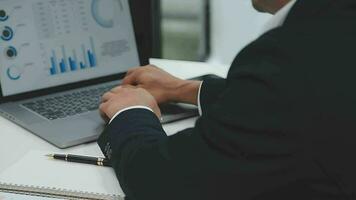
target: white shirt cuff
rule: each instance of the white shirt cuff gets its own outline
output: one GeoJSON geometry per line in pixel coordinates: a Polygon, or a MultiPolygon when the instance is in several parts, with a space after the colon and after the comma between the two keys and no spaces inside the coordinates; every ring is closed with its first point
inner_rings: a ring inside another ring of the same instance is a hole
{"type": "Polygon", "coordinates": [[[145,109],[150,111],[152,112],[154,111],[150,108],[146,106],[131,106],[129,107],[128,107],[117,112],[112,118],[109,123],[109,124],[120,114],[125,111],[133,109],[145,109]]]}
{"type": "Polygon", "coordinates": [[[200,98],[201,90],[203,83],[202,81],[199,87],[198,95],[197,100],[198,107],[199,115],[202,116],[202,110],[200,102],[200,98]]]}

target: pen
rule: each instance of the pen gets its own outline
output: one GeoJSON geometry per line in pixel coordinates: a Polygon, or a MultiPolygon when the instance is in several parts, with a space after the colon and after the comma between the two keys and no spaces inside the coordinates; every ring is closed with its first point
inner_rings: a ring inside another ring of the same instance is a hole
{"type": "Polygon", "coordinates": [[[49,157],[53,159],[60,160],[61,160],[69,162],[74,162],[79,163],[96,165],[101,166],[110,166],[109,162],[106,158],[94,157],[84,156],[68,154],[50,154],[45,156],[49,157]]]}

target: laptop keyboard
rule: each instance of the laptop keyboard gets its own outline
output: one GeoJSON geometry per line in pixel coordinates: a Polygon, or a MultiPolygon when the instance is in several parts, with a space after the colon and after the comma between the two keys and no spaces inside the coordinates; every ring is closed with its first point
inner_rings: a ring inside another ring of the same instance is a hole
{"type": "Polygon", "coordinates": [[[111,89],[117,85],[109,85],[96,88],[79,91],[76,91],[72,93],[67,93],[52,97],[49,97],[22,104],[25,107],[33,111],[50,120],[54,120],[76,115],[95,110],[99,108],[100,101],[103,94],[111,89]]]}

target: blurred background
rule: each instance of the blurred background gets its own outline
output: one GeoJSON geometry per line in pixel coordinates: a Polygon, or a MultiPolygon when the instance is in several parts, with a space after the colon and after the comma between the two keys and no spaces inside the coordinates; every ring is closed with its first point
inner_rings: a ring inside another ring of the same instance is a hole
{"type": "Polygon", "coordinates": [[[206,60],[209,49],[209,40],[208,42],[209,32],[208,28],[209,22],[209,4],[208,0],[161,0],[161,4],[160,8],[162,13],[161,17],[162,49],[162,57],[169,59],[194,60],[201,61],[206,60]]]}
{"type": "Polygon", "coordinates": [[[266,22],[271,19],[271,15],[259,13],[252,8],[251,0],[143,0],[130,0],[132,5],[132,10],[136,27],[139,46],[146,45],[146,48],[142,48],[149,57],[178,60],[197,61],[215,63],[223,65],[229,65],[238,52],[250,42],[260,35],[266,22]]]}

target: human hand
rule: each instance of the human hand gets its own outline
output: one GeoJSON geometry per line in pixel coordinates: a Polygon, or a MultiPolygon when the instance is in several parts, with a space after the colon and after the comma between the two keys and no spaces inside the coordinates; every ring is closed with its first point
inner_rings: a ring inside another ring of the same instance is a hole
{"type": "Polygon", "coordinates": [[[143,88],[153,95],[156,100],[159,104],[163,103],[172,102],[180,102],[193,104],[197,104],[197,97],[201,81],[193,81],[183,80],[173,76],[170,74],[152,65],[147,65],[149,66],[135,68],[128,71],[126,76],[123,80],[123,85],[131,85],[143,88]]]}
{"type": "Polygon", "coordinates": [[[115,114],[119,111],[132,106],[145,106],[151,108],[159,119],[161,117],[161,113],[156,101],[152,95],[144,89],[131,86],[119,86],[104,94],[102,98],[102,101],[99,108],[101,116],[107,121],[113,118],[115,114]]]}

